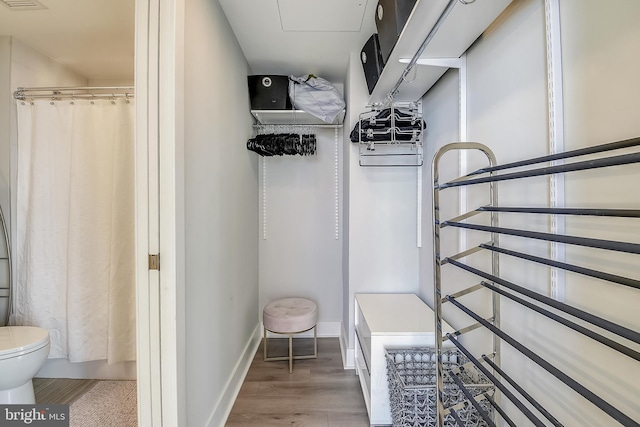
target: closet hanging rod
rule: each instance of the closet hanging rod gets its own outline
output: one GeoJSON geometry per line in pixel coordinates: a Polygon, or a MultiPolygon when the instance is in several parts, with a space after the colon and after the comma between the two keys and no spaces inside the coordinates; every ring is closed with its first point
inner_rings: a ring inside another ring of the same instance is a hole
{"type": "Polygon", "coordinates": [[[32,99],[51,98],[59,99],[62,98],[78,98],[119,97],[134,98],[134,86],[108,87],[99,87],[93,86],[81,87],[77,87],[18,87],[14,93],[14,98],[18,100],[32,99]]]}
{"type": "Polygon", "coordinates": [[[495,175],[491,176],[460,181],[453,181],[440,185],[438,189],[443,189],[455,187],[500,181],[517,179],[561,173],[578,171],[630,164],[635,163],[640,163],[640,153],[627,154],[603,158],[595,160],[584,161],[554,166],[540,168],[500,175],[495,175]]]}
{"type": "Polygon", "coordinates": [[[526,160],[488,167],[479,169],[466,175],[467,177],[480,174],[531,165],[546,162],[560,160],[598,153],[637,146],[640,146],[640,137],[598,145],[590,147],[568,151],[560,153],[538,157],[526,160]]]}
{"type": "Polygon", "coordinates": [[[635,421],[575,380],[567,375],[506,333],[483,319],[467,307],[462,304],[454,298],[446,297],[449,301],[472,318],[481,323],[488,329],[507,343],[561,381],[624,426],[635,427],[640,427],[640,424],[635,421]]]}
{"type": "Polygon", "coordinates": [[[253,127],[257,129],[263,128],[269,128],[274,127],[279,130],[289,128],[297,129],[304,128],[316,128],[339,129],[344,127],[340,124],[296,124],[292,123],[290,124],[254,124],[253,127]]]}
{"type": "Polygon", "coordinates": [[[400,87],[409,73],[414,67],[424,51],[440,28],[455,5],[459,1],[464,4],[466,4],[460,0],[449,0],[447,5],[426,37],[408,64],[400,77],[392,89],[387,95],[386,100],[387,103],[391,103],[399,90],[400,87]]]}
{"type": "Polygon", "coordinates": [[[23,101],[31,100],[36,99],[48,99],[52,100],[73,99],[79,100],[80,99],[113,99],[118,98],[133,99],[135,95],[131,94],[117,94],[106,93],[102,94],[53,94],[47,95],[43,94],[35,95],[20,95],[15,97],[15,99],[23,101]]]}

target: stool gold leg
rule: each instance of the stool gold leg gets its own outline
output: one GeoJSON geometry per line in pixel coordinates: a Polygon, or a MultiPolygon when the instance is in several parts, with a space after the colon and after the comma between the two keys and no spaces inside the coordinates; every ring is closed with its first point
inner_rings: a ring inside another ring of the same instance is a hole
{"type": "Polygon", "coordinates": [[[298,359],[310,359],[317,358],[318,351],[317,338],[317,326],[315,326],[307,330],[290,333],[282,332],[276,332],[279,334],[288,335],[289,343],[289,349],[288,356],[278,356],[268,357],[268,341],[267,336],[268,330],[264,327],[263,346],[263,361],[280,361],[289,360],[289,370],[291,374],[293,371],[293,360],[298,359]],[[307,331],[314,328],[314,354],[293,356],[293,335],[307,331]]]}
{"type": "Polygon", "coordinates": [[[293,359],[292,340],[292,334],[289,334],[289,361],[290,375],[292,372],[293,359]]]}
{"type": "Polygon", "coordinates": [[[318,325],[314,326],[314,358],[317,358],[318,353],[317,346],[317,326],[318,325]]]}
{"type": "Polygon", "coordinates": [[[264,352],[263,361],[267,361],[267,332],[266,328],[264,328],[263,343],[263,348],[264,352]]]}

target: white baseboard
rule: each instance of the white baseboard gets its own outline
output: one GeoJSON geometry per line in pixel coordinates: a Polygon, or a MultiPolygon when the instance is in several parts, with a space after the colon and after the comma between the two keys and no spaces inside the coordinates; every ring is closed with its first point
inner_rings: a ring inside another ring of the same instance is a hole
{"type": "Polygon", "coordinates": [[[72,363],[68,359],[54,358],[46,360],[36,376],[42,378],[62,378],[85,379],[118,380],[136,380],[137,376],[136,365],[136,361],[112,364],[108,364],[106,360],[92,361],[88,362],[72,363]]]}
{"type": "Polygon", "coordinates": [[[248,372],[261,340],[261,325],[257,325],[253,333],[225,386],[222,395],[215,406],[205,425],[209,427],[217,427],[225,425],[225,424],[248,372]]]}
{"type": "Polygon", "coordinates": [[[355,351],[353,348],[349,348],[348,343],[348,335],[344,329],[345,328],[341,328],[342,333],[340,335],[340,344],[343,361],[343,365],[344,369],[355,369],[355,351]]]}
{"type": "MultiPolygon", "coordinates": [[[[341,333],[340,332],[342,328],[342,322],[317,322],[317,329],[318,337],[340,337],[341,333]]],[[[313,329],[299,334],[294,335],[293,338],[304,338],[313,337],[314,333],[313,329]]],[[[267,331],[267,338],[282,338],[283,335],[267,331]]],[[[261,322],[260,326],[261,332],[261,337],[263,334],[263,326],[261,322]]]]}

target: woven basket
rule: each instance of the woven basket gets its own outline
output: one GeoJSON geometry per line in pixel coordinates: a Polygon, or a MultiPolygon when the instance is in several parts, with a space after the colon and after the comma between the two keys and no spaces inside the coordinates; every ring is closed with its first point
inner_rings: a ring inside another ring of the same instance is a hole
{"type": "MultiPolygon", "coordinates": [[[[391,412],[394,427],[429,427],[436,426],[436,390],[435,365],[436,357],[434,348],[413,348],[409,349],[385,349],[389,389],[391,412]]],[[[445,374],[443,378],[444,388],[443,400],[445,409],[456,405],[456,413],[463,422],[465,427],[488,426],[471,403],[457,405],[467,401],[466,397],[449,376],[445,374]]],[[[474,397],[486,393],[493,395],[494,387],[484,375],[472,369],[461,369],[457,376],[474,397]]],[[[443,369],[447,370],[462,366],[468,362],[467,358],[455,349],[442,351],[443,369]]],[[[478,402],[486,413],[493,419],[493,407],[485,398],[478,402]]],[[[445,418],[445,426],[458,427],[452,415],[448,414],[445,418]]]]}

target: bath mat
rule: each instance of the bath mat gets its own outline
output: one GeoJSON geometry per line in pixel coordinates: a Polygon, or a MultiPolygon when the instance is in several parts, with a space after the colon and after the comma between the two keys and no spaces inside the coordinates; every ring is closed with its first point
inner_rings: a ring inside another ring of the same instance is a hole
{"type": "Polygon", "coordinates": [[[105,427],[137,427],[137,392],[136,381],[99,381],[96,385],[70,405],[70,427],[94,427],[98,426],[105,427]]]}

